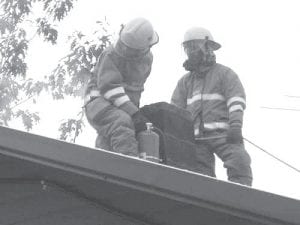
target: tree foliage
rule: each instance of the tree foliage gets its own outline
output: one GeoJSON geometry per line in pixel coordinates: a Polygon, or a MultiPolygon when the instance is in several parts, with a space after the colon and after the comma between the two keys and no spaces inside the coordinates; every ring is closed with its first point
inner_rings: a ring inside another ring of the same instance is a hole
{"type": "MultiPolygon", "coordinates": [[[[88,79],[98,57],[110,42],[110,35],[107,30],[108,25],[107,21],[97,21],[98,29],[91,35],[86,35],[79,31],[74,31],[69,38],[69,50],[50,74],[46,74],[43,80],[36,80],[29,77],[27,73],[28,69],[26,59],[28,51],[30,47],[30,42],[39,37],[50,45],[57,44],[59,33],[57,28],[59,24],[68,14],[72,9],[76,0],[4,0],[0,5],[0,110],[0,125],[4,125],[9,126],[9,122],[18,118],[21,119],[26,130],[30,130],[40,119],[38,112],[33,112],[29,109],[22,109],[21,105],[29,100],[34,103],[38,100],[38,96],[44,91],[48,92],[56,100],[63,99],[67,96],[80,97],[84,86],[88,79]],[[42,8],[42,16],[37,17],[33,13],[37,6],[42,8]]],[[[81,108],[76,118],[68,118],[61,124],[59,129],[61,133],[60,138],[65,140],[74,141],[84,126],[82,119],[83,113],[81,108]]]]}

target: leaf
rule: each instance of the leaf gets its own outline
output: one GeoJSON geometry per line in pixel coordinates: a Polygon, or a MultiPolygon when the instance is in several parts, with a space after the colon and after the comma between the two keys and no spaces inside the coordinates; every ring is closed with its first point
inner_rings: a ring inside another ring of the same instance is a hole
{"type": "MultiPolygon", "coordinates": [[[[108,24],[106,20],[97,22],[97,28],[95,32],[88,34],[78,31],[74,32],[68,40],[69,49],[54,69],[52,73],[43,75],[43,80],[27,79],[28,68],[27,61],[28,53],[31,47],[30,42],[33,38],[39,38],[43,41],[55,45],[58,40],[59,31],[57,27],[60,21],[64,19],[72,9],[75,0],[3,0],[0,5],[0,11],[3,12],[0,19],[0,124],[8,125],[11,120],[21,119],[26,130],[30,130],[40,119],[37,112],[32,112],[30,106],[38,102],[40,94],[45,90],[56,100],[63,99],[67,96],[81,96],[83,92],[83,88],[91,75],[91,72],[95,66],[97,59],[106,47],[110,44],[111,34],[109,34],[108,24]],[[37,19],[33,10],[35,4],[43,4],[43,10],[37,19]],[[39,34],[32,37],[27,36],[33,33],[39,34]]],[[[76,118],[66,119],[61,127],[62,137],[66,140],[75,142],[76,138],[82,131],[84,125],[82,120],[83,114],[76,118]]]]}
{"type": "Polygon", "coordinates": [[[37,31],[39,35],[43,35],[45,40],[45,41],[49,41],[53,44],[56,44],[57,39],[58,35],[58,31],[51,26],[51,24],[45,19],[47,18],[38,18],[36,21],[38,26],[38,30],[37,31]]]}
{"type": "Polygon", "coordinates": [[[23,123],[26,130],[28,131],[32,129],[33,125],[37,123],[40,119],[40,118],[36,112],[34,113],[32,113],[27,110],[23,111],[25,110],[18,110],[16,114],[16,118],[21,117],[23,123]]]}
{"type": "Polygon", "coordinates": [[[60,126],[59,128],[60,134],[60,139],[63,140],[70,141],[74,143],[75,143],[76,139],[82,131],[82,129],[84,126],[83,118],[84,114],[84,111],[82,110],[77,114],[77,118],[68,119],[63,122],[60,126]]]}
{"type": "Polygon", "coordinates": [[[53,16],[54,21],[59,20],[57,21],[61,21],[69,12],[73,7],[73,1],[69,0],[55,0],[57,1],[46,0],[44,3],[44,9],[49,15],[53,16]]]}
{"type": "Polygon", "coordinates": [[[12,32],[13,28],[13,25],[5,18],[0,18],[0,33],[3,34],[7,31],[12,32]]]}

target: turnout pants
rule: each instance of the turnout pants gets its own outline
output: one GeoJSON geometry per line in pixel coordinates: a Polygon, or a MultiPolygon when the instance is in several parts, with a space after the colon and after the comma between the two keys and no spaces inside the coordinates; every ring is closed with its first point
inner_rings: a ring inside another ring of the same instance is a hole
{"type": "MultiPolygon", "coordinates": [[[[217,139],[214,139],[198,142],[197,147],[197,156],[199,163],[199,171],[206,171],[206,174],[215,177],[215,164],[214,153],[223,161],[223,165],[227,170],[228,180],[233,182],[238,183],[249,186],[253,185],[252,184],[252,179],[251,160],[249,155],[245,149],[243,143],[239,144],[231,144],[227,143],[226,138],[221,138],[217,139]],[[200,163],[204,161],[206,162],[206,164],[200,163]]],[[[209,136],[216,136],[221,134],[215,134],[209,136]]]]}
{"type": "Polygon", "coordinates": [[[88,122],[96,129],[98,134],[95,145],[98,148],[120,153],[128,155],[137,156],[138,154],[138,145],[137,141],[135,137],[135,131],[133,123],[131,117],[125,112],[112,105],[110,105],[103,110],[96,120],[88,122]]]}

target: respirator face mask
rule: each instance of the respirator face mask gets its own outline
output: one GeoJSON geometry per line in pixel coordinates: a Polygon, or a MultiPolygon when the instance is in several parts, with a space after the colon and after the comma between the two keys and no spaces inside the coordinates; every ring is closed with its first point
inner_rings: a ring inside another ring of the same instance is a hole
{"type": "Polygon", "coordinates": [[[185,69],[189,71],[196,71],[202,66],[209,66],[215,63],[215,55],[212,49],[208,45],[206,40],[192,40],[194,41],[190,41],[183,43],[183,47],[186,54],[188,58],[184,64],[185,69]]]}

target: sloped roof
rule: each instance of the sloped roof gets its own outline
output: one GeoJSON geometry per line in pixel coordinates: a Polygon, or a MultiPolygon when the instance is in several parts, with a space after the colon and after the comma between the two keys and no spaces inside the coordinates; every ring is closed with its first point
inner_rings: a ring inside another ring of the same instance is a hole
{"type": "MultiPolygon", "coordinates": [[[[0,127],[0,182],[7,185],[3,185],[0,190],[1,200],[5,194],[22,184],[21,189],[29,192],[35,189],[42,190],[50,188],[57,201],[52,201],[51,205],[60,201],[66,205],[64,193],[70,195],[72,200],[75,205],[87,204],[91,210],[78,210],[85,215],[92,212],[99,215],[99,210],[110,218],[124,219],[123,224],[130,224],[197,225],[241,225],[280,225],[293,225],[300,224],[300,201],[238,185],[167,166],[133,158],[118,154],[77,145],[3,127],[0,127]]],[[[14,214],[15,209],[6,208],[8,212],[14,214]]],[[[55,221],[56,224],[72,224],[60,222],[55,221]]],[[[11,204],[13,197],[7,200],[11,204]]],[[[5,218],[6,214],[1,215],[1,219],[5,218]]],[[[31,204],[35,202],[33,197],[31,204]]],[[[40,213],[41,219],[44,214],[40,213]]]]}

